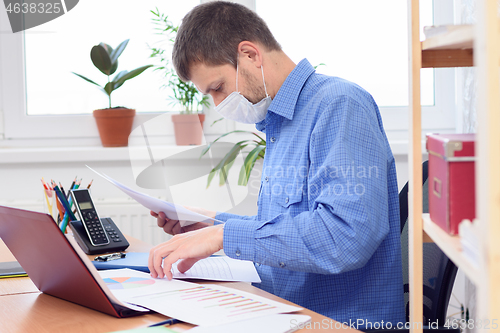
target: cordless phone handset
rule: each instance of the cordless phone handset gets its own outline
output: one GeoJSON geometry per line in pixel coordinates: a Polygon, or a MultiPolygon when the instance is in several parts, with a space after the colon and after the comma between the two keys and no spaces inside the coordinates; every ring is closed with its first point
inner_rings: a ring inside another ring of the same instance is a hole
{"type": "Polygon", "coordinates": [[[88,189],[76,189],[70,191],[72,198],[76,205],[77,211],[79,215],[83,225],[87,233],[89,239],[92,245],[97,246],[107,245],[110,242],[95,208],[88,189]]]}

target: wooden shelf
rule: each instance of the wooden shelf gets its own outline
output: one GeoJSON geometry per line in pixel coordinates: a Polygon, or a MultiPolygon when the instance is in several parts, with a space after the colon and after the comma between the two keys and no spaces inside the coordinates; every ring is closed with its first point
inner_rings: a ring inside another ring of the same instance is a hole
{"type": "Polygon", "coordinates": [[[473,49],[474,31],[474,25],[461,25],[459,26],[453,26],[454,29],[452,29],[448,32],[425,39],[421,44],[422,46],[422,50],[436,50],[469,49],[473,49]]]}
{"type": "Polygon", "coordinates": [[[429,214],[423,214],[423,225],[425,233],[435,242],[448,257],[448,258],[454,262],[456,266],[462,270],[469,278],[472,282],[473,281],[477,286],[480,280],[480,277],[478,269],[469,259],[464,256],[459,237],[450,235],[443,230],[431,220],[429,214]]]}
{"type": "Polygon", "coordinates": [[[448,32],[428,38],[421,43],[422,53],[422,68],[462,67],[469,67],[473,66],[473,50],[474,28],[472,25],[461,25],[459,26],[455,26],[448,32]]]}

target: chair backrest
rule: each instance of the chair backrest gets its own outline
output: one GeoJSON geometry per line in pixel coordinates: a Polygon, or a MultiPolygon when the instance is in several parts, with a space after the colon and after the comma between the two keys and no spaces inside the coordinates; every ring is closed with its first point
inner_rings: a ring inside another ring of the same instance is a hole
{"type": "MultiPolygon", "coordinates": [[[[433,323],[438,322],[439,325],[444,325],[449,301],[457,271],[457,267],[453,263],[441,250],[435,243],[423,243],[423,300],[424,298],[423,323],[425,324],[429,322],[433,323]]],[[[406,321],[409,322],[409,291],[408,248],[408,182],[399,194],[400,206],[401,230],[401,241],[403,268],[403,278],[405,297],[406,317],[406,321]]],[[[425,161],[422,166],[423,172],[423,212],[428,213],[428,187],[427,183],[428,173],[428,161],[425,161]]]]}

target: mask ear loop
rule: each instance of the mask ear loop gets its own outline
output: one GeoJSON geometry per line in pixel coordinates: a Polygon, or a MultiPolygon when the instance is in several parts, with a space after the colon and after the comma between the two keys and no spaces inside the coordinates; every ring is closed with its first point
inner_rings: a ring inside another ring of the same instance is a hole
{"type": "Polygon", "coordinates": [[[265,82],[263,70],[263,66],[261,64],[261,69],[263,81],[265,91],[266,95],[266,97],[270,97],[269,96],[267,92],[267,90],[265,82]]]}
{"type": "Polygon", "coordinates": [[[239,70],[239,53],[237,56],[237,68],[236,75],[237,73],[236,78],[236,92],[239,93],[238,86],[238,78],[239,74],[238,76],[239,70]]]}

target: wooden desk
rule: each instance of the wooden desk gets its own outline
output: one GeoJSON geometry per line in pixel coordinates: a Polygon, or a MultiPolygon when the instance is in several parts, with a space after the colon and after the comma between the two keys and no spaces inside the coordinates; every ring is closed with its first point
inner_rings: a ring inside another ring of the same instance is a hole
{"type": "MultiPolygon", "coordinates": [[[[108,315],[40,292],[28,277],[0,279],[0,332],[48,332],[52,333],[61,332],[106,332],[144,327],[169,318],[159,314],[148,314],[130,318],[116,318],[108,315]]],[[[228,282],[219,284],[248,292],[288,304],[294,304],[264,291],[247,283],[239,282],[228,282]]],[[[311,316],[311,322],[316,324],[316,329],[304,329],[297,332],[314,332],[325,331],[324,324],[335,325],[331,319],[309,310],[305,309],[297,313],[311,316]]],[[[128,250],[132,252],[148,252],[151,246],[137,239],[127,237],[131,245],[128,250]]],[[[0,262],[16,260],[0,239],[0,262]]],[[[194,326],[193,325],[182,323],[169,327],[177,331],[181,332],[194,326]]],[[[93,259],[95,255],[88,257],[93,259]]]]}

